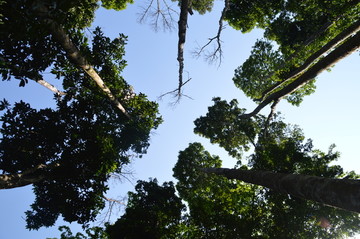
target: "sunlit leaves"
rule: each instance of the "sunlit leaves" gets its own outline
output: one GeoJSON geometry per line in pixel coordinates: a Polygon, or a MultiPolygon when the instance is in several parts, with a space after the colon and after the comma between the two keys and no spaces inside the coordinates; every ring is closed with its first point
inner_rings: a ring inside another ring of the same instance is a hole
{"type": "Polygon", "coordinates": [[[247,151],[251,146],[253,144],[256,133],[258,129],[255,122],[251,119],[241,119],[241,115],[245,113],[245,109],[238,108],[236,99],[229,102],[229,103],[219,98],[213,98],[214,105],[208,108],[208,113],[195,120],[195,126],[194,132],[209,139],[211,143],[216,143],[228,151],[229,155],[240,158],[243,151],[247,151]]]}

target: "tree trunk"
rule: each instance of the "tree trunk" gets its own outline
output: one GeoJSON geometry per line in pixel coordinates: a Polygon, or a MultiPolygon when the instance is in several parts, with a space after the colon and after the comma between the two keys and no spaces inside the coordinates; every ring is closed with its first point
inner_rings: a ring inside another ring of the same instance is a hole
{"type": "Polygon", "coordinates": [[[187,23],[190,0],[182,0],[181,3],[180,10],[180,14],[178,24],[178,54],[177,59],[179,63],[179,81],[178,90],[177,88],[178,93],[177,93],[180,98],[181,94],[181,89],[184,84],[183,83],[184,60],[184,48],[186,37],[187,23]]]}
{"type": "Polygon", "coordinates": [[[292,174],[288,174],[276,173],[268,171],[242,170],[238,169],[218,168],[203,168],[202,171],[209,173],[213,173],[224,176],[229,179],[237,179],[249,183],[263,186],[278,192],[287,194],[304,199],[316,201],[320,203],[339,208],[360,213],[360,180],[346,179],[334,179],[315,176],[292,174]]]}
{"type": "Polygon", "coordinates": [[[124,114],[130,119],[130,116],[122,105],[111,92],[102,79],[91,65],[87,61],[76,46],[74,44],[61,26],[51,19],[47,18],[45,21],[49,27],[50,31],[54,38],[63,48],[67,54],[68,58],[76,65],[84,70],[96,83],[99,87],[107,96],[114,105],[124,114]]]}
{"type": "MultiPolygon", "coordinates": [[[[285,83],[297,77],[301,74],[303,73],[310,68],[312,64],[328,53],[328,52],[342,43],[354,34],[360,31],[360,20],[359,20],[340,33],[334,38],[326,44],[320,49],[309,57],[306,60],[303,64],[292,72],[290,72],[286,78],[282,81],[271,87],[264,92],[263,93],[261,99],[259,99],[260,101],[264,99],[267,95],[284,84],[285,83]]],[[[291,58],[286,60],[288,61],[292,59],[291,58]]],[[[270,78],[273,74],[271,74],[270,78]]],[[[283,66],[285,65],[284,63],[283,66]]]]}
{"type": "Polygon", "coordinates": [[[334,50],[325,57],[318,61],[317,63],[295,80],[280,90],[271,94],[262,101],[251,113],[242,115],[242,118],[249,118],[255,116],[262,109],[269,104],[274,101],[281,99],[286,96],[292,93],[307,83],[320,74],[320,73],[329,68],[344,58],[357,50],[360,46],[360,31],[340,46],[334,50]]]}

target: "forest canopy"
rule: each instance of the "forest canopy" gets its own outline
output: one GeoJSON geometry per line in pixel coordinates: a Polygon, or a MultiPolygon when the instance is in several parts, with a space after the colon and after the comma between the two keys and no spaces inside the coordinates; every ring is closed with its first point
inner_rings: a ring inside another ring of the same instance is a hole
{"type": "MultiPolygon", "coordinates": [[[[299,125],[289,124],[276,108],[282,100],[299,107],[309,94],[316,94],[316,78],[343,59],[357,51],[360,46],[360,5],[358,0],[326,1],[322,0],[290,1],[250,1],[224,0],[218,16],[215,36],[204,36],[208,41],[194,52],[196,56],[204,55],[208,61],[217,61],[222,68],[224,48],[223,36],[226,25],[242,34],[261,29],[262,37],[256,40],[247,58],[234,69],[232,80],[236,89],[254,103],[250,108],[243,100],[229,98],[225,95],[213,95],[213,105],[198,111],[202,114],[194,119],[194,133],[227,152],[220,156],[211,154],[201,142],[188,142],[188,148],[177,148],[178,156],[173,169],[173,181],[159,182],[154,174],[149,180],[139,180],[124,202],[107,197],[112,178],[126,175],[126,167],[146,154],[163,119],[160,114],[161,104],[131,86],[132,79],[124,78],[127,65],[125,49],[133,40],[119,31],[115,37],[107,35],[106,27],[93,26],[99,7],[120,15],[129,10],[132,0],[83,1],[3,0],[0,4],[0,71],[3,81],[15,82],[25,89],[32,83],[46,87],[53,95],[53,107],[34,108],[32,102],[4,99],[0,101],[1,120],[0,138],[0,189],[8,190],[28,186],[32,187],[35,198],[26,213],[26,226],[29,230],[53,226],[59,218],[82,225],[85,232],[73,235],[70,227],[60,227],[61,239],[80,238],[291,238],[346,238],[360,233],[359,175],[354,171],[346,171],[337,161],[341,155],[332,144],[327,151],[317,149],[312,139],[306,137],[299,125]],[[115,221],[90,228],[109,202],[124,203],[124,213],[115,221]],[[232,168],[221,168],[225,159],[233,160],[232,168]],[[265,108],[270,109],[269,114],[262,114],[265,108]]],[[[143,23],[147,21],[157,30],[160,25],[165,29],[177,28],[177,42],[173,42],[177,71],[173,72],[172,82],[178,87],[160,96],[173,95],[178,106],[183,103],[184,89],[194,87],[190,84],[192,72],[187,71],[189,61],[185,42],[196,40],[190,31],[193,15],[203,18],[219,10],[213,0],[150,0],[141,4],[138,22],[143,23]]],[[[171,63],[153,55],[147,62],[156,61],[165,70],[171,63]]],[[[173,141],[183,136],[174,132],[166,141],[173,141]]],[[[132,61],[141,72],[148,69],[136,61],[132,61]]],[[[209,83],[204,83],[199,93],[213,86],[209,83]]],[[[138,38],[145,46],[149,41],[144,36],[138,38]]],[[[137,59],[148,57],[139,50],[137,59]]],[[[147,79],[141,79],[142,84],[149,86],[147,79]]],[[[178,129],[187,123],[179,121],[178,129]]],[[[168,143],[161,146],[167,152],[168,143]]],[[[152,89],[160,86],[151,84],[152,89]]],[[[167,160],[174,160],[174,154],[167,160]]],[[[178,119],[187,119],[182,115],[178,119]]]]}

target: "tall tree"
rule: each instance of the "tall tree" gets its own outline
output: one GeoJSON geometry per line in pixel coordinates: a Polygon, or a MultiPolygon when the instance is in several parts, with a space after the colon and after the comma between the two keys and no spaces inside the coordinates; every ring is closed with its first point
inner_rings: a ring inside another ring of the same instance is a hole
{"type": "MultiPolygon", "coordinates": [[[[247,230],[250,230],[248,238],[289,238],[295,234],[300,238],[341,238],[346,235],[353,235],[358,232],[360,219],[358,214],[330,207],[294,196],[254,185],[252,190],[246,190],[245,185],[231,192],[226,192],[226,182],[212,175],[204,175],[202,169],[211,167],[213,171],[217,171],[221,164],[219,158],[211,155],[200,145],[196,144],[190,146],[179,154],[179,160],[174,169],[174,175],[179,181],[177,185],[181,197],[187,200],[183,192],[191,196],[188,203],[190,210],[196,212],[197,208],[190,205],[196,202],[192,197],[203,203],[208,198],[214,198],[213,204],[221,202],[223,198],[240,197],[239,203],[241,210],[237,211],[237,204],[232,200],[226,201],[224,208],[247,222],[247,230]],[[318,222],[329,220],[331,225],[326,231],[318,227],[318,222]],[[246,200],[250,195],[254,195],[252,200],[246,200]],[[212,163],[217,158],[217,165],[212,163]],[[260,216],[254,219],[254,215],[260,216]]],[[[298,127],[288,125],[281,121],[277,115],[270,121],[265,116],[258,115],[252,119],[246,119],[239,117],[244,110],[237,107],[236,101],[227,102],[215,97],[213,106],[209,107],[209,112],[195,121],[195,132],[210,139],[228,151],[231,156],[236,156],[239,160],[244,148],[252,147],[254,151],[246,160],[242,159],[238,163],[242,172],[251,175],[258,171],[271,171],[273,175],[297,174],[309,175],[304,178],[319,178],[323,181],[346,182],[350,185],[348,196],[355,192],[350,189],[358,184],[358,180],[342,180],[343,177],[355,179],[359,177],[354,172],[344,173],[339,165],[329,165],[340,156],[334,151],[332,146],[327,153],[314,149],[311,140],[306,141],[301,131],[298,127]]],[[[227,228],[227,224],[219,224],[212,221],[212,228],[227,228]]],[[[233,180],[228,180],[227,185],[242,184],[233,180]]],[[[204,220],[208,220],[211,216],[204,216],[204,220]]],[[[220,238],[226,238],[225,232],[220,238]]],[[[277,179],[273,177],[269,182],[277,179]]],[[[198,205],[205,207],[204,203],[198,205]]],[[[249,188],[250,184],[245,184],[249,188]]],[[[349,200],[346,196],[344,200],[349,200]]]]}
{"type": "Polygon", "coordinates": [[[116,221],[114,225],[109,225],[106,229],[111,239],[122,239],[120,238],[135,239],[146,238],[153,239],[178,238],[180,235],[180,228],[181,214],[185,207],[181,201],[181,199],[175,195],[175,188],[172,182],[166,182],[159,186],[157,180],[153,179],[148,182],[144,181],[139,181],[135,187],[135,192],[129,192],[129,198],[126,210],[124,215],[116,221]]]}
{"type": "MultiPolygon", "coordinates": [[[[1,189],[33,185],[36,200],[31,206],[31,210],[26,212],[28,229],[37,229],[42,226],[52,226],[60,215],[68,222],[76,221],[85,225],[94,218],[104,206],[104,194],[108,188],[107,181],[112,173],[121,173],[123,165],[129,163],[131,153],[140,156],[145,153],[149,143],[150,132],[161,123],[157,104],[148,100],[144,94],[136,94],[120,74],[127,63],[123,59],[126,37],[120,33],[118,38],[112,40],[104,35],[99,27],[94,30],[91,45],[85,36],[84,29],[92,23],[94,12],[98,7],[97,1],[46,2],[42,1],[6,1],[1,6],[2,19],[0,45],[0,70],[4,80],[20,79],[20,86],[24,86],[30,80],[44,82],[44,70],[49,71],[62,82],[62,93],[55,97],[56,108],[35,109],[23,101],[10,105],[4,99],[0,108],[5,111],[1,118],[2,123],[0,149],[1,189]]],[[[125,7],[129,1],[102,1],[103,6],[119,10],[125,7]]]]}
{"type": "Polygon", "coordinates": [[[281,99],[285,98],[294,105],[299,105],[305,95],[313,93],[315,89],[315,80],[316,76],[359,48],[359,38],[360,24],[358,17],[360,10],[360,5],[358,1],[337,1],[329,3],[326,1],[318,0],[316,1],[304,1],[300,4],[296,1],[256,1],[252,4],[236,1],[231,2],[227,15],[227,19],[232,26],[243,31],[248,31],[257,26],[265,29],[264,40],[260,40],[256,43],[250,56],[236,71],[233,79],[236,86],[240,88],[244,93],[255,101],[259,102],[259,106],[250,113],[242,117],[252,117],[267,105],[272,103],[276,105],[281,99]],[[249,6],[258,6],[254,12],[244,10],[249,6]],[[278,49],[274,50],[274,41],[279,45],[278,49]],[[252,19],[253,24],[247,24],[248,18],[252,19]]]}

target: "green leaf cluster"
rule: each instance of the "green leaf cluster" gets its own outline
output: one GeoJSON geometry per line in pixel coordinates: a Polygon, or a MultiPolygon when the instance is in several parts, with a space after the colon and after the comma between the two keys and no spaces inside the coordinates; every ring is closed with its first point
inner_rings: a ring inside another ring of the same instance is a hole
{"type": "MultiPolygon", "coordinates": [[[[0,25],[1,30],[0,43],[0,71],[4,80],[16,79],[20,80],[20,86],[24,86],[30,80],[38,81],[43,79],[44,71],[49,70],[61,83],[65,95],[54,98],[56,104],[55,108],[35,109],[28,103],[21,101],[10,106],[6,101],[2,101],[0,110],[6,110],[0,119],[2,123],[0,147],[0,170],[9,175],[23,173],[41,166],[32,176],[34,180],[33,187],[35,198],[30,210],[26,212],[27,228],[32,229],[52,226],[60,215],[66,221],[71,222],[75,221],[86,226],[89,221],[93,221],[104,206],[103,196],[108,189],[107,182],[111,173],[122,173],[122,166],[130,162],[130,155],[140,156],[145,153],[149,145],[150,134],[162,121],[158,111],[158,103],[149,101],[143,93],[136,94],[121,75],[126,63],[124,59],[126,38],[123,34],[113,40],[105,36],[99,27],[93,31],[93,41],[89,41],[83,29],[93,21],[95,11],[99,6],[97,1],[6,1],[1,6],[4,24],[0,25]],[[62,46],[53,39],[44,20],[48,15],[64,29],[81,53],[92,65],[116,98],[120,100],[130,115],[130,119],[118,110],[87,74],[71,62],[62,46]]],[[[123,8],[128,1],[102,1],[109,8],[123,8]]]]}

